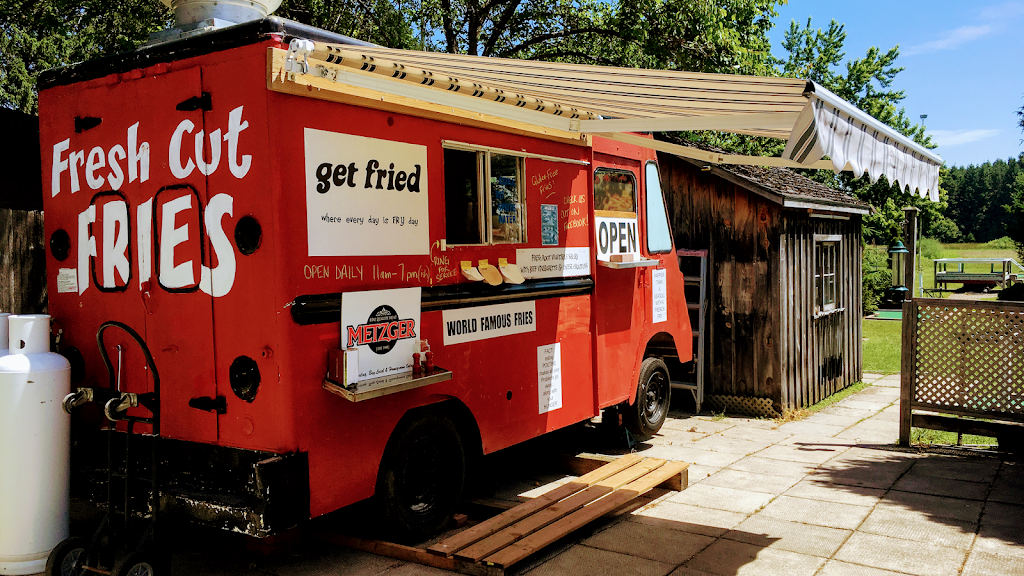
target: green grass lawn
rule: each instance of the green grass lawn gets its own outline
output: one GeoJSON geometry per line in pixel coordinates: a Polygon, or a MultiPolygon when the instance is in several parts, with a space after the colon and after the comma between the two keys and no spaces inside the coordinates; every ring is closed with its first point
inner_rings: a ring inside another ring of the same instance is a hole
{"type": "MultiPolygon", "coordinates": [[[[934,285],[934,259],[943,258],[1011,258],[1020,262],[1019,257],[1015,250],[995,248],[988,244],[968,243],[961,244],[942,244],[941,248],[929,250],[922,254],[920,265],[920,273],[923,280],[923,288],[930,291],[934,285]]],[[[989,272],[989,264],[967,264],[965,271],[989,272]]],[[[866,248],[885,252],[886,248],[882,246],[870,246],[866,248]]],[[[947,289],[954,290],[960,288],[962,284],[948,284],[947,289]]],[[[920,284],[914,287],[914,295],[919,296],[918,288],[920,284]]],[[[938,293],[932,297],[940,297],[938,293]]]]}
{"type": "Polygon", "coordinates": [[[863,372],[886,374],[896,374],[900,372],[902,325],[900,321],[864,319],[863,324],[863,372]]]}

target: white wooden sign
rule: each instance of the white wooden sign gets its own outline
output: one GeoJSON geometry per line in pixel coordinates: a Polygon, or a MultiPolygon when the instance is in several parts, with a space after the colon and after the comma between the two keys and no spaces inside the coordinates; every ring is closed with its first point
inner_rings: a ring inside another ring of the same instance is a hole
{"type": "Polygon", "coordinates": [[[596,245],[598,250],[597,259],[603,261],[609,261],[612,255],[627,254],[632,254],[635,260],[640,260],[638,227],[637,218],[605,217],[595,216],[595,223],[596,245]]]}
{"type": "Polygon", "coordinates": [[[354,348],[358,349],[358,380],[374,378],[411,371],[415,343],[419,337],[420,328],[421,288],[409,288],[343,293],[341,305],[341,345],[343,349],[354,348]]]}
{"type": "Polygon", "coordinates": [[[429,253],[427,152],[424,146],[305,128],[304,134],[308,256],[424,255],[429,253]]]}

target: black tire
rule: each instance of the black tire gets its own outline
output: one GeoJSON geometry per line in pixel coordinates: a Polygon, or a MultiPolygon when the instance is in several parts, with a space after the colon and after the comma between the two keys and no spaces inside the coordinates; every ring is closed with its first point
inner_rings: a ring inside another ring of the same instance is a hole
{"type": "Polygon", "coordinates": [[[378,475],[377,494],[388,529],[397,540],[414,542],[426,540],[446,527],[455,513],[465,485],[466,459],[462,438],[452,420],[439,413],[424,412],[405,417],[393,433],[387,444],[378,475]]]}
{"type": "Polygon", "coordinates": [[[166,568],[166,562],[157,554],[148,550],[132,553],[116,561],[110,576],[163,576],[170,573],[166,568]]]}
{"type": "Polygon", "coordinates": [[[642,362],[638,383],[636,401],[626,409],[623,416],[624,423],[634,438],[641,441],[649,439],[660,430],[668,415],[671,395],[671,387],[667,366],[660,358],[647,358],[642,362]]]}
{"type": "Polygon", "coordinates": [[[52,550],[47,559],[44,575],[49,576],[80,576],[88,572],[83,569],[76,571],[73,569],[75,563],[85,551],[88,546],[88,542],[83,538],[75,537],[71,537],[61,542],[52,550]]]}

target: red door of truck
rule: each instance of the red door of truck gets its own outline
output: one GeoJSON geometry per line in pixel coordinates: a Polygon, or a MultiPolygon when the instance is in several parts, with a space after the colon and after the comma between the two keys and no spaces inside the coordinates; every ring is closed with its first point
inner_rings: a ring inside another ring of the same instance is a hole
{"type": "Polygon", "coordinates": [[[191,399],[216,397],[211,297],[200,289],[203,266],[208,264],[210,246],[204,223],[204,209],[208,203],[206,178],[195,159],[196,135],[204,129],[203,114],[205,105],[199,68],[148,77],[132,82],[133,89],[120,92],[133,97],[132,109],[138,110],[139,124],[151,146],[150,171],[144,202],[136,207],[140,227],[148,227],[149,242],[140,243],[140,289],[147,316],[145,336],[161,378],[161,436],[213,444],[218,438],[216,413],[189,407],[191,399]]]}

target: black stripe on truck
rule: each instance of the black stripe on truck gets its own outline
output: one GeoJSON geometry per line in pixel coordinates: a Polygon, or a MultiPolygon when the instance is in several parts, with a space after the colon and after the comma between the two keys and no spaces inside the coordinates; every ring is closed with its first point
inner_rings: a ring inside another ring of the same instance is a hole
{"type": "MultiPolygon", "coordinates": [[[[528,281],[521,284],[504,284],[493,287],[484,283],[458,284],[422,288],[422,312],[444,309],[452,309],[557,297],[591,294],[594,283],[590,277],[550,279],[528,281]]],[[[296,324],[307,325],[340,322],[341,293],[302,295],[295,298],[290,307],[292,317],[296,324]]]]}

